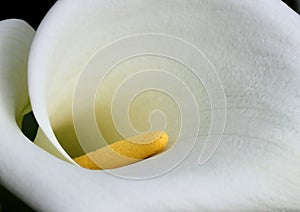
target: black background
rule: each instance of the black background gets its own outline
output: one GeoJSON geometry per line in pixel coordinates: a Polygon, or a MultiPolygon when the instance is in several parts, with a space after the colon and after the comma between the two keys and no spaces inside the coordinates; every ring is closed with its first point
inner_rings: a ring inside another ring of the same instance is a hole
{"type": "Polygon", "coordinates": [[[36,30],[38,26],[43,18],[56,1],[57,0],[40,0],[36,1],[30,0],[20,0],[18,1],[7,1],[3,1],[0,5],[0,20],[2,20],[12,18],[16,18],[25,20],[28,23],[36,30]]]}
{"type": "MultiPolygon", "coordinates": [[[[34,0],[19,0],[18,2],[10,1],[2,2],[0,5],[0,20],[15,18],[22,19],[29,23],[34,29],[36,29],[47,12],[57,0],[45,1],[47,0],[32,1],[34,0]]],[[[8,191],[0,185],[0,212],[10,212],[17,211],[28,212],[33,211],[32,209],[19,200],[13,195],[8,191]]],[[[284,0],[289,6],[299,13],[299,4],[300,0],[284,0]]]]}

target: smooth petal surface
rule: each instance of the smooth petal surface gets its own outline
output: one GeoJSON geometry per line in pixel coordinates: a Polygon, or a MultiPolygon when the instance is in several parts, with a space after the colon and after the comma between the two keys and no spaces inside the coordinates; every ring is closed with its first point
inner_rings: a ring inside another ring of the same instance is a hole
{"type": "MultiPolygon", "coordinates": [[[[81,198],[79,194],[89,192],[87,188],[93,185],[93,181],[89,182],[88,175],[92,174],[60,160],[47,153],[28,140],[22,133],[18,126],[16,119],[21,120],[24,111],[28,110],[29,104],[27,90],[27,65],[28,55],[31,43],[34,36],[34,31],[26,22],[19,20],[6,20],[0,22],[0,83],[1,87],[0,94],[0,114],[1,118],[0,125],[0,131],[1,135],[0,144],[0,179],[1,183],[32,207],[38,210],[57,211],[55,210],[72,211],[82,211],[92,209],[96,209],[97,202],[89,198],[81,198]],[[83,186],[78,186],[77,181],[84,184],[89,183],[88,187],[83,186]],[[79,203],[79,207],[72,204],[75,200],[79,203]]],[[[106,183],[110,182],[114,185],[114,179],[109,180],[111,177],[104,174],[103,179],[106,183]]],[[[103,195],[103,200],[107,199],[103,195]]],[[[103,208],[111,208],[104,206],[103,208]]],[[[112,208],[116,206],[111,205],[112,208]]],[[[104,189],[103,185],[101,190],[104,189]]],[[[102,199],[102,197],[96,197],[102,199]]]]}
{"type": "MultiPolygon", "coordinates": [[[[300,18],[280,2],[270,1],[212,1],[203,2],[161,1],[94,1],[59,1],[49,13],[39,29],[35,38],[30,57],[29,87],[33,110],[42,128],[50,140],[62,151],[50,127],[49,116],[67,117],[72,115],[69,109],[55,110],[60,105],[71,100],[72,94],[77,75],[95,53],[106,44],[124,36],[147,32],[169,33],[190,41],[201,48],[217,69],[225,90],[228,108],[227,123],[221,144],[212,159],[203,166],[198,165],[199,153],[203,144],[202,140],[196,145],[189,157],[174,170],[159,177],[142,181],[128,180],[109,175],[102,171],[87,171],[54,158],[27,141],[18,129],[14,119],[17,110],[13,111],[14,105],[20,105],[18,96],[24,95],[24,89],[15,90],[13,97],[8,96],[15,88],[16,79],[5,77],[15,70],[9,66],[19,60],[6,57],[1,45],[1,60],[8,61],[1,68],[1,115],[8,118],[1,119],[1,181],[35,208],[39,210],[72,211],[129,211],[206,210],[250,210],[299,209],[300,195],[299,159],[300,151],[299,70],[300,18]],[[60,93],[65,98],[57,98],[60,93]],[[65,87],[66,93],[60,92],[65,87]]],[[[5,38],[8,46],[21,46],[25,25],[10,33],[18,36],[20,43],[13,39],[5,38]]],[[[120,170],[136,169],[149,166],[152,160],[147,160],[120,170]]],[[[9,33],[7,26],[0,25],[2,32],[9,33]]],[[[26,54],[16,50],[21,56],[20,60],[24,59],[26,54]]],[[[21,67],[22,73],[26,73],[25,66],[21,67]]]]}

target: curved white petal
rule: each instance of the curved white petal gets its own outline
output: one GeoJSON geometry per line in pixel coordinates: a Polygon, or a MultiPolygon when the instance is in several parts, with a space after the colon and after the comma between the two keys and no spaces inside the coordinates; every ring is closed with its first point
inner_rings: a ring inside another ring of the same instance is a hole
{"type": "MultiPolygon", "coordinates": [[[[77,168],[50,155],[27,139],[22,133],[18,126],[16,119],[21,119],[23,113],[29,106],[26,81],[28,52],[34,35],[34,31],[28,24],[21,20],[6,20],[0,22],[0,83],[1,87],[0,92],[0,131],[1,135],[0,144],[0,180],[2,184],[34,208],[38,210],[51,210],[74,211],[74,209],[80,211],[95,209],[100,206],[97,199],[108,200],[105,196],[104,187],[109,184],[114,187],[115,192],[121,187],[113,186],[117,180],[105,174],[98,175],[97,178],[103,175],[101,185],[97,183],[103,189],[97,189],[98,193],[95,198],[79,198],[81,194],[90,192],[89,188],[94,186],[92,178],[96,177],[93,173],[77,168]],[[74,202],[80,203],[75,207],[74,202]],[[79,186],[77,183],[83,183],[79,186]]],[[[118,208],[114,205],[108,205],[103,209],[118,208]]],[[[110,195],[109,201],[113,201],[113,196],[110,195]]]]}
{"type": "MultiPolygon", "coordinates": [[[[123,180],[106,174],[102,172],[92,172],[81,169],[60,160],[52,156],[36,146],[23,135],[18,127],[15,118],[19,116],[21,111],[28,106],[28,101],[26,89],[26,67],[28,52],[34,33],[33,29],[29,25],[22,21],[18,20],[9,20],[0,22],[0,34],[1,44],[0,48],[1,60],[0,76],[1,82],[1,90],[0,94],[1,102],[0,113],[1,117],[0,128],[1,138],[0,147],[0,177],[1,183],[35,209],[46,211],[96,211],[100,210],[109,211],[117,211],[121,210],[130,211],[143,209],[145,206],[149,208],[159,206],[159,208],[171,208],[182,207],[183,201],[179,204],[171,198],[172,190],[168,190],[165,186],[170,186],[170,182],[167,184],[159,182],[139,182],[123,180]],[[158,193],[168,196],[168,201],[156,195],[158,193]],[[173,201],[173,206],[169,207],[170,201],[173,201]],[[146,190],[147,196],[142,195],[146,190]],[[135,202],[131,199],[135,196],[135,202]],[[115,201],[119,201],[117,205],[115,201]]],[[[166,182],[171,179],[164,178],[166,182]]],[[[172,183],[176,183],[175,178],[172,183]]]]}
{"type": "MultiPolygon", "coordinates": [[[[198,44],[214,64],[224,85],[228,106],[227,123],[221,145],[212,159],[202,167],[198,163],[201,146],[200,142],[187,159],[174,170],[162,176],[144,181],[131,181],[108,175],[101,171],[97,172],[87,171],[61,161],[45,153],[26,140],[21,134],[14,121],[15,114],[14,105],[19,105],[22,110],[26,103],[16,103],[16,95],[23,95],[24,89],[15,90],[14,82],[18,79],[8,77],[14,70],[10,65],[18,61],[6,56],[1,45],[1,59],[8,61],[1,64],[1,115],[6,118],[1,119],[1,162],[1,181],[38,210],[74,211],[121,210],[125,211],[158,210],[202,210],[206,209],[227,210],[300,209],[300,184],[299,163],[300,147],[299,142],[300,138],[299,61],[299,17],[280,2],[226,1],[189,2],[175,1],[82,1],[59,1],[47,16],[38,31],[31,51],[29,81],[33,109],[42,128],[53,143],[57,144],[51,130],[48,116],[49,108],[48,103],[55,102],[57,92],[70,77],[79,72],[92,55],[105,44],[122,36],[140,33],[145,30],[172,33],[198,44]],[[29,171],[34,167],[35,174],[29,171]],[[11,97],[11,91],[17,92],[11,97]],[[25,194],[30,191],[30,196],[25,194]]],[[[8,46],[22,46],[23,29],[29,27],[22,24],[18,30],[10,32],[7,26],[1,23],[1,34],[6,33],[19,36],[20,44],[14,39],[4,38],[8,46]]],[[[146,161],[123,169],[133,169],[139,166],[146,166],[151,162],[146,161]]],[[[27,52],[22,53],[18,48],[12,48],[23,60],[27,52]]]]}

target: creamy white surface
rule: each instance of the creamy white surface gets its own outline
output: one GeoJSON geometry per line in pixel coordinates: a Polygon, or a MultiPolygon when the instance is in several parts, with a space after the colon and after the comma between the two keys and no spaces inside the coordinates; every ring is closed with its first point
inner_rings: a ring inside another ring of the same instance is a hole
{"type": "MultiPolygon", "coordinates": [[[[126,180],[109,175],[101,171],[88,171],[62,161],[54,157],[32,144],[23,136],[15,123],[15,116],[28,104],[24,98],[26,87],[26,64],[27,56],[33,34],[33,30],[23,22],[11,20],[0,23],[0,52],[1,56],[0,75],[1,84],[0,123],[0,178],[1,182],[35,209],[49,211],[168,211],[228,210],[247,210],[300,209],[300,83],[300,39],[300,17],[279,1],[236,1],[232,0],[196,1],[134,1],[59,1],[49,13],[36,34],[30,55],[29,76],[29,86],[33,109],[42,128],[50,135],[51,131],[47,114],[47,104],[55,101],[55,95],[67,79],[77,73],[97,49],[109,42],[123,36],[142,32],[146,30],[177,35],[197,45],[210,59],[217,69],[227,97],[227,122],[222,142],[213,158],[203,166],[198,165],[199,155],[203,142],[199,142],[187,159],[174,170],[160,177],[142,181],[126,180]],[[15,68],[16,61],[23,61],[15,68]],[[55,82],[57,86],[50,86],[55,82]]],[[[152,160],[148,160],[122,169],[146,168],[152,160]]]]}

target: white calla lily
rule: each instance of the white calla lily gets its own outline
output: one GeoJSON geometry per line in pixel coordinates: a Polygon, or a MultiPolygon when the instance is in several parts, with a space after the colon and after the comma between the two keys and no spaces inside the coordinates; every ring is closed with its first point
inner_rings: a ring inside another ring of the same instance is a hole
{"type": "Polygon", "coordinates": [[[279,1],[255,1],[215,0],[211,1],[149,0],[103,1],[92,0],[88,1],[58,1],[46,16],[35,35],[31,27],[19,20],[8,20],[0,22],[0,135],[0,182],[35,209],[45,211],[175,211],[224,210],[272,210],[277,209],[300,210],[300,69],[300,43],[299,16],[279,1]],[[72,158],[95,148],[96,143],[83,144],[81,139],[98,136],[90,123],[97,125],[103,135],[109,142],[119,139],[121,135],[130,136],[133,131],[128,126],[127,117],[117,113],[113,118],[113,111],[128,109],[128,102],[133,95],[137,100],[128,112],[136,131],[146,131],[157,124],[168,132],[173,141],[165,153],[129,166],[113,170],[109,175],[107,171],[92,171],[78,167],[72,158]],[[46,152],[25,138],[19,128],[22,117],[30,108],[27,87],[32,108],[40,127],[35,143],[50,153],[46,152]],[[205,148],[211,147],[208,155],[215,151],[218,143],[205,142],[211,133],[218,142],[218,135],[222,135],[221,143],[210,161],[198,159],[205,148]],[[163,97],[156,93],[148,93],[154,101],[138,96],[139,92],[155,86],[169,94],[163,97]],[[158,104],[167,125],[163,126],[161,116],[152,115],[149,122],[143,121],[158,104]],[[128,59],[108,72],[100,72],[100,68],[109,67],[123,58],[128,59]],[[140,46],[145,49],[147,57],[130,59],[124,56],[140,55],[140,46]],[[178,63],[179,59],[185,62],[189,61],[189,68],[178,63]],[[211,127],[215,119],[221,123],[215,128],[211,127]],[[132,180],[124,178],[151,178],[146,180],[132,180]],[[170,73],[158,70],[171,68],[170,73]],[[92,91],[91,96],[85,95],[87,91],[92,91]],[[221,128],[226,117],[225,129],[221,128]],[[196,58],[196,50],[202,50],[196,58]],[[27,62],[29,61],[27,86],[27,62]],[[191,71],[197,65],[202,68],[191,71]],[[181,80],[174,85],[172,80],[181,80]],[[92,123],[89,116],[95,116],[92,123]],[[197,137],[195,143],[190,137],[197,137]],[[134,85],[135,80],[143,81],[134,85]],[[103,86],[97,86],[100,80],[103,86]]]}

